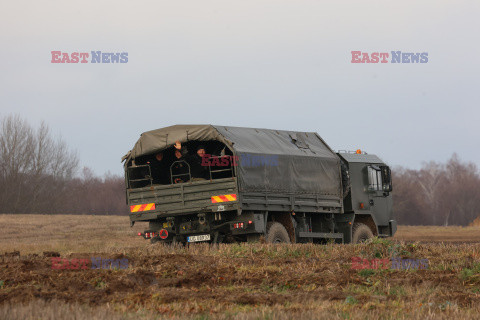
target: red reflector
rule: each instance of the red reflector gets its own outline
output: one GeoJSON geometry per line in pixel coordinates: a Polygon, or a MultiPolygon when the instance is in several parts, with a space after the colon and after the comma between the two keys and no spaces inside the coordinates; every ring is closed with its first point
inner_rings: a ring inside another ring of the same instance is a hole
{"type": "Polygon", "coordinates": [[[168,231],[166,229],[162,229],[161,231],[160,229],[159,235],[161,239],[166,239],[168,236],[168,231]]]}
{"type": "Polygon", "coordinates": [[[143,235],[139,232],[138,235],[139,236],[143,235]]]}
{"type": "Polygon", "coordinates": [[[248,224],[252,224],[253,222],[252,221],[248,221],[248,224]]]}

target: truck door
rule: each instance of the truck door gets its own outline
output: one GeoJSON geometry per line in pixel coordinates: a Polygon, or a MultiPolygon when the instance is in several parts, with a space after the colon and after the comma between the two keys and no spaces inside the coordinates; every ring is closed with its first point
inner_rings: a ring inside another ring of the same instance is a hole
{"type": "Polygon", "coordinates": [[[391,191],[390,170],[387,166],[381,166],[373,164],[368,166],[368,178],[369,186],[368,184],[369,204],[370,210],[377,225],[381,225],[386,226],[391,218],[392,206],[390,191],[391,191]]]}

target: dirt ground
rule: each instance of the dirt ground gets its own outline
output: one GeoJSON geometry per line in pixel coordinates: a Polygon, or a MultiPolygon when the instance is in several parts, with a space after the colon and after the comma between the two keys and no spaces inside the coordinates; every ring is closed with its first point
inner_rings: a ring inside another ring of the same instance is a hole
{"type": "Polygon", "coordinates": [[[480,227],[400,227],[394,239],[375,239],[369,243],[357,245],[290,245],[240,244],[211,246],[204,244],[173,247],[150,243],[135,235],[146,226],[137,225],[130,229],[127,217],[109,216],[80,216],[0,215],[1,228],[0,237],[0,319],[283,319],[448,319],[452,318],[477,319],[480,312],[480,227]],[[392,269],[391,258],[428,260],[428,268],[404,270],[392,269]],[[356,256],[371,262],[375,259],[387,259],[389,265],[384,269],[354,269],[352,261],[356,256]]]}

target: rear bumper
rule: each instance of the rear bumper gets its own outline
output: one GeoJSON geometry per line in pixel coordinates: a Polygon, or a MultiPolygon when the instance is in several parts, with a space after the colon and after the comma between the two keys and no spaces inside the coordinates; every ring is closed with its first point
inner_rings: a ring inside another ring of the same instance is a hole
{"type": "Polygon", "coordinates": [[[131,213],[129,216],[131,222],[140,221],[146,221],[155,220],[160,218],[171,217],[186,215],[196,214],[201,213],[212,214],[220,212],[238,211],[239,207],[238,202],[230,202],[226,203],[214,204],[204,207],[199,207],[185,208],[174,210],[164,211],[156,210],[149,212],[141,212],[131,213]]]}
{"type": "Polygon", "coordinates": [[[240,216],[235,212],[230,211],[220,215],[216,213],[208,214],[201,213],[184,216],[171,217],[150,221],[149,225],[149,229],[139,234],[146,239],[152,239],[152,241],[177,242],[190,242],[187,237],[194,236],[202,236],[209,235],[209,240],[197,240],[192,242],[201,241],[206,241],[221,242],[225,239],[231,240],[238,236],[242,239],[250,234],[263,234],[265,230],[264,215],[260,214],[247,213],[240,216]]]}

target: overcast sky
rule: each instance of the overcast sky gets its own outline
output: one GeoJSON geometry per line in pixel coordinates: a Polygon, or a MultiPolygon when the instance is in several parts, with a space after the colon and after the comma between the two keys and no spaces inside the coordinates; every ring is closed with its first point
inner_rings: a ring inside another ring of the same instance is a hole
{"type": "Polygon", "coordinates": [[[419,168],[424,161],[434,160],[444,162],[455,152],[464,160],[480,164],[480,40],[480,1],[361,1],[247,0],[121,1],[73,1],[1,0],[0,5],[0,116],[16,112],[35,125],[44,120],[79,153],[82,165],[92,167],[98,175],[107,172],[122,174],[120,159],[133,145],[142,132],[175,124],[211,123],[215,124],[318,132],[333,149],[361,149],[378,155],[391,165],[419,168]],[[128,64],[51,64],[51,53],[54,49],[64,52],[128,52],[128,64]],[[351,53],[355,50],[366,52],[428,52],[428,64],[351,64],[351,53]]]}

